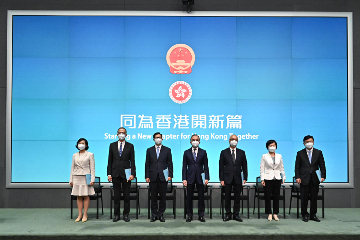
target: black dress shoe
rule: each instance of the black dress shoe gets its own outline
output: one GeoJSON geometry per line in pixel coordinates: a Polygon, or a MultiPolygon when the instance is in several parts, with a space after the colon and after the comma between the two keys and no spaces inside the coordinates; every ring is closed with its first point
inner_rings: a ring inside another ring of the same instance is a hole
{"type": "Polygon", "coordinates": [[[193,220],[192,216],[187,216],[186,222],[191,222],[193,220]]]}
{"type": "Polygon", "coordinates": [[[120,220],[120,216],[116,215],[115,215],[113,219],[113,222],[116,222],[120,220]]]}
{"type": "Polygon", "coordinates": [[[308,222],[308,216],[302,216],[302,221],[307,222],[308,222]]]}
{"type": "Polygon", "coordinates": [[[130,219],[128,215],[124,216],[123,215],[123,220],[126,222],[130,222],[130,219]]]}
{"type": "Polygon", "coordinates": [[[157,219],[158,218],[152,215],[151,216],[150,222],[155,222],[157,219]]]}
{"type": "Polygon", "coordinates": [[[231,220],[231,216],[229,215],[225,216],[226,217],[222,220],[225,222],[231,220]]]}
{"type": "Polygon", "coordinates": [[[201,222],[206,222],[206,221],[203,216],[199,216],[198,220],[201,222]]]}
{"type": "Polygon", "coordinates": [[[317,221],[315,222],[320,222],[320,220],[316,217],[318,216],[314,215],[310,217],[310,220],[317,221]]]}
{"type": "Polygon", "coordinates": [[[243,221],[240,216],[233,216],[233,219],[239,222],[243,222],[243,221]]]}
{"type": "Polygon", "coordinates": [[[159,218],[160,222],[165,222],[165,220],[162,214],[159,218]]]}

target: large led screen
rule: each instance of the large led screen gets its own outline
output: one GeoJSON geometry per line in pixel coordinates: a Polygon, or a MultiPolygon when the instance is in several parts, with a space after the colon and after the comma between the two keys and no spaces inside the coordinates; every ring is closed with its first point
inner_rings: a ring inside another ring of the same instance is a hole
{"type": "Polygon", "coordinates": [[[268,139],[276,139],[278,146],[276,152],[282,154],[288,183],[293,181],[296,152],[304,148],[302,141],[304,135],[314,135],[315,147],[323,151],[327,170],[327,182],[347,183],[349,179],[348,166],[348,26],[346,17],[279,17],[143,16],[49,16],[20,15],[12,17],[12,82],[11,183],[49,183],[68,182],[72,158],[77,140],[83,137],[89,141],[89,151],[95,154],[96,176],[100,176],[103,182],[107,180],[107,162],[110,142],[117,141],[116,132],[121,125],[128,130],[127,140],[135,145],[135,158],[138,181],[145,182],[145,150],[154,145],[152,134],[159,131],[164,135],[163,145],[171,147],[174,167],[174,182],[181,182],[182,157],[184,151],[190,147],[189,136],[195,133],[201,136],[200,147],[207,151],[209,160],[210,182],[219,182],[219,158],[221,150],[229,147],[229,135],[234,134],[239,135],[238,147],[246,152],[249,174],[248,181],[253,182],[260,173],[260,156],[268,151],[264,145],[268,139]]]}

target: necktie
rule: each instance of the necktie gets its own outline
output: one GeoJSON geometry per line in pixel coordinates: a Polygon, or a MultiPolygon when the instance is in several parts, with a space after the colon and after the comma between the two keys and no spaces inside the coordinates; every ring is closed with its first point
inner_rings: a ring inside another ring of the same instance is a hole
{"type": "Polygon", "coordinates": [[[232,150],[232,156],[233,162],[235,165],[235,150],[232,150]]]}
{"type": "Polygon", "coordinates": [[[119,155],[121,158],[122,152],[122,143],[120,143],[119,155]]]}
{"type": "Polygon", "coordinates": [[[157,160],[159,157],[159,149],[161,148],[157,147],[157,160]]]}
{"type": "Polygon", "coordinates": [[[196,163],[196,152],[194,148],[193,156],[196,163]]]}
{"type": "Polygon", "coordinates": [[[312,155],[310,150],[308,156],[309,160],[310,164],[311,164],[312,155]]]}

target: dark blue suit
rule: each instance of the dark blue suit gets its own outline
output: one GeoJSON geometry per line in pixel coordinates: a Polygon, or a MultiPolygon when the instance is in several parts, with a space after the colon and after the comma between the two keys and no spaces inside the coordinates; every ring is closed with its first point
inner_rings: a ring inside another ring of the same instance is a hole
{"type": "Polygon", "coordinates": [[[167,147],[162,145],[159,156],[157,160],[156,145],[147,149],[146,155],[145,170],[145,178],[150,178],[150,182],[149,184],[151,192],[151,212],[154,217],[159,217],[165,212],[166,208],[166,196],[167,180],[164,176],[163,170],[168,169],[168,173],[169,177],[173,178],[173,167],[171,149],[167,147]],[[160,197],[160,202],[158,207],[157,197],[159,193],[160,197]]]}
{"type": "Polygon", "coordinates": [[[205,173],[205,179],[210,180],[209,176],[208,159],[206,151],[200,148],[198,150],[197,156],[195,161],[193,153],[193,147],[184,152],[183,159],[182,179],[187,181],[187,212],[188,216],[193,216],[193,196],[195,185],[198,190],[199,201],[198,204],[198,215],[203,216],[205,211],[204,196],[204,188],[203,181],[201,175],[203,173],[205,173]]]}

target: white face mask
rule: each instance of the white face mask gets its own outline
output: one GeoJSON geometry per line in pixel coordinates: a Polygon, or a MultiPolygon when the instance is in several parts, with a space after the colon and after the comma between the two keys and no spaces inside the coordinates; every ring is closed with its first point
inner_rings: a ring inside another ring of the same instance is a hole
{"type": "Polygon", "coordinates": [[[192,147],[194,147],[195,148],[199,146],[199,141],[192,141],[191,143],[192,147]]]}
{"type": "Polygon", "coordinates": [[[311,142],[309,142],[305,144],[305,146],[307,149],[311,149],[313,147],[313,143],[311,142]]]}
{"type": "Polygon", "coordinates": [[[125,141],[125,136],[126,138],[125,134],[121,133],[119,134],[118,135],[119,140],[123,141],[124,139],[125,141]]]}
{"type": "Polygon", "coordinates": [[[269,152],[275,152],[276,148],[277,147],[272,147],[272,146],[268,148],[269,152]]]}
{"type": "Polygon", "coordinates": [[[230,146],[235,147],[236,147],[238,142],[236,140],[232,140],[231,142],[230,140],[230,146]]]}
{"type": "Polygon", "coordinates": [[[162,142],[162,138],[156,138],[155,140],[155,144],[158,145],[160,145],[162,142]]]}
{"type": "Polygon", "coordinates": [[[78,144],[78,149],[80,150],[84,150],[85,148],[85,144],[78,144]]]}

